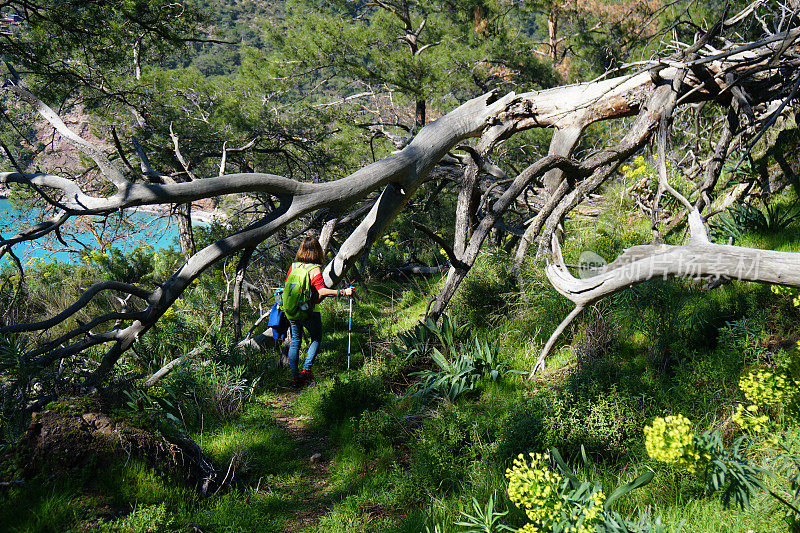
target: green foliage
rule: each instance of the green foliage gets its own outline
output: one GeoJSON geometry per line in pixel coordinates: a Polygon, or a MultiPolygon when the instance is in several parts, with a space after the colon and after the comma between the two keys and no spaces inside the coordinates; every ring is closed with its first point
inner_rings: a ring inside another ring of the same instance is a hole
{"type": "Polygon", "coordinates": [[[155,251],[151,246],[137,248],[130,252],[124,253],[114,246],[104,251],[93,250],[82,257],[83,266],[78,268],[78,273],[100,279],[128,282],[135,279],[137,283],[147,286],[158,284],[169,276],[182,259],[179,253],[171,249],[155,251]]]}
{"type": "Polygon", "coordinates": [[[74,488],[62,486],[66,483],[62,482],[50,487],[37,487],[38,490],[28,487],[9,490],[6,497],[11,501],[24,502],[25,513],[18,512],[21,507],[5,505],[0,508],[0,518],[4,527],[11,531],[65,531],[75,520],[76,514],[87,511],[88,505],[77,505],[74,500],[76,496],[74,488]]]}
{"type": "MultiPolygon", "coordinates": [[[[513,341],[501,332],[498,344],[487,341],[499,328],[513,327],[504,322],[468,331],[451,318],[451,323],[416,328],[396,341],[397,358],[386,356],[386,343],[378,341],[370,314],[383,313],[392,325],[417,316],[426,299],[402,297],[391,304],[376,292],[363,302],[362,335],[378,342],[365,344],[366,367],[335,379],[337,361],[322,374],[317,387],[302,392],[298,402],[302,414],[314,414],[313,432],[329,433],[324,460],[331,458],[326,515],[320,518],[318,529],[359,531],[432,529],[438,523],[440,531],[500,531],[502,526],[521,528],[526,517],[506,497],[502,473],[510,458],[531,450],[543,452],[556,445],[565,451],[564,458],[582,458],[581,444],[586,456],[601,460],[581,474],[591,485],[569,504],[577,518],[580,498],[591,494],[596,482],[606,495],[630,476],[630,466],[652,468],[657,474],[651,484],[618,501],[613,509],[604,509],[600,532],[675,531],[684,515],[693,529],[735,529],[764,523],[765,531],[783,519],[756,497],[749,497],[752,507],[746,515],[725,514],[717,499],[699,498],[706,481],[698,476],[677,475],[673,467],[646,463],[640,432],[645,420],[663,412],[682,412],[715,424],[730,414],[730,402],[741,399],[737,391],[730,391],[744,360],[770,372],[789,372],[796,350],[764,351],[769,335],[794,338],[792,296],[741,288],[739,283],[714,290],[705,297],[714,301],[701,307],[710,324],[701,330],[710,331],[714,339],[687,348],[676,341],[674,375],[656,380],[649,371],[646,339],[634,320],[623,321],[611,306],[605,316],[626,326],[616,342],[612,343],[604,355],[578,368],[562,370],[545,379],[522,385],[517,380],[491,380],[491,372],[483,372],[476,381],[476,393],[459,396],[460,401],[439,404],[436,411],[410,409],[407,402],[392,402],[390,391],[405,385],[409,368],[417,371],[428,346],[452,361],[463,353],[487,352],[476,358],[500,363],[513,341]],[[651,512],[673,521],[669,529],[651,512]],[[394,359],[406,361],[386,375],[394,359]],[[302,412],[302,404],[311,400],[314,408],[302,412]],[[722,311],[723,318],[715,318],[711,310],[722,311]]],[[[213,373],[205,359],[219,365],[219,382],[226,382],[226,376],[252,380],[265,373],[258,385],[268,391],[271,404],[274,384],[284,379],[285,369],[271,368],[269,357],[243,353],[227,347],[226,328],[214,323],[219,307],[207,305],[222,290],[222,270],[201,278],[177,305],[176,312],[136,345],[137,353],[127,358],[120,369],[132,384],[172,359],[196,347],[197,355],[148,392],[153,405],[143,398],[144,421],[161,427],[168,418],[163,412],[185,420],[197,443],[224,467],[235,453],[244,459],[235,465],[237,489],[198,501],[186,496],[158,508],[163,501],[133,497],[132,490],[118,500],[121,504],[84,499],[84,507],[75,511],[79,495],[64,497],[62,511],[54,508],[52,523],[64,524],[61,529],[77,528],[85,523],[118,527],[126,518],[131,525],[170,524],[169,528],[227,529],[232,524],[279,530],[288,526],[283,520],[303,510],[310,493],[310,470],[298,444],[272,419],[272,410],[264,399],[242,402],[242,414],[222,421],[212,415],[210,385],[204,381],[213,373]],[[97,510],[108,506],[124,509],[123,514],[95,519],[97,510]]],[[[798,476],[793,447],[769,469],[782,468],[779,480],[758,476],[768,488],[782,482],[787,500],[796,492],[798,476]]],[[[769,441],[758,441],[737,451],[749,464],[767,467],[759,462],[769,441]]],[[[322,316],[334,343],[341,341],[342,322],[334,311],[322,316]]],[[[786,414],[774,406],[756,414],[770,417],[770,428],[786,428],[786,414]]],[[[172,490],[162,482],[151,481],[154,492],[172,490]]],[[[737,473],[726,472],[721,495],[737,473]]],[[[512,305],[511,317],[527,312],[512,305]]],[[[323,351],[321,363],[332,359],[323,351]]],[[[738,506],[732,493],[730,506],[738,506]]],[[[542,296],[524,294],[519,299],[542,296]]]]}
{"type": "MultiPolygon", "coordinates": [[[[434,512],[454,518],[448,523],[473,531],[511,530],[502,520],[518,518],[493,491],[504,486],[490,475],[519,452],[558,446],[575,457],[583,449],[605,459],[605,488],[618,471],[637,461],[638,432],[648,410],[668,406],[664,397],[708,380],[728,381],[733,353],[751,342],[754,357],[765,358],[761,330],[740,319],[743,307],[709,295],[680,284],[652,286],[620,298],[609,320],[623,324],[622,347],[610,341],[605,358],[536,383],[518,406],[520,383],[499,379],[509,372],[501,351],[535,349],[535,338],[547,335],[563,317],[568,305],[547,283],[540,267],[514,270],[504,253],[484,252],[453,303],[454,315],[439,326],[429,323],[400,336],[392,351],[416,366],[430,353],[432,367],[416,374],[423,379],[416,392],[462,400],[429,420],[393,398],[388,389],[406,385],[406,366],[391,377],[355,371],[344,377],[322,378],[318,390],[302,392],[301,402],[317,393],[314,430],[339,435],[326,451],[335,470],[349,447],[383,462],[354,465],[356,473],[325,493],[318,509],[337,507],[357,529],[378,530],[366,503],[383,502],[397,515],[434,512]],[[637,358],[643,350],[657,363],[669,357],[677,368],[675,383],[631,379],[623,357],[637,358]],[[429,494],[435,498],[396,500],[395,490],[408,477],[416,495],[429,494]],[[396,476],[375,489],[368,479],[388,477],[396,476]],[[730,319],[714,352],[719,325],[730,319]],[[496,334],[518,329],[519,338],[496,334]],[[504,426],[499,442],[493,431],[504,426]],[[507,406],[515,412],[503,421],[507,406]]],[[[419,46],[431,45],[419,54],[409,54],[400,19],[373,3],[295,1],[285,22],[290,32],[270,30],[271,51],[196,44],[195,53],[176,58],[174,43],[161,49],[149,32],[140,48],[146,63],[141,83],[130,79],[130,46],[139,23],[170,24],[171,36],[191,35],[195,5],[182,20],[152,20],[170,8],[163,2],[130,2],[91,5],[84,13],[65,13],[64,24],[93,29],[81,19],[109,14],[110,36],[87,34],[91,40],[65,43],[56,36],[46,58],[83,73],[105,72],[103,87],[147,108],[147,129],[138,134],[158,169],[178,169],[169,133],[170,125],[199,177],[217,173],[220,146],[239,147],[255,138],[255,151],[228,153],[228,172],[267,170],[314,181],[334,178],[373,155],[355,125],[365,123],[359,98],[331,107],[313,106],[355,94],[367,86],[394,90],[391,110],[378,96],[373,99],[380,122],[407,123],[412,105],[425,102],[432,116],[485,89],[515,85],[535,88],[552,84],[558,75],[530,53],[552,6],[496,3],[409,2],[412,27],[421,29],[419,46]],[[165,72],[154,67],[162,60],[192,67],[165,72]],[[89,46],[87,65],[69,56],[81,46],[89,46]],[[98,57],[98,48],[108,48],[108,58],[98,57]],[[123,18],[132,10],[141,22],[123,18]]],[[[230,349],[229,323],[218,323],[225,271],[216,269],[198,280],[121,364],[119,380],[132,383],[175,357],[200,347],[202,355],[189,360],[149,393],[130,397],[132,409],[165,419],[185,420],[203,446],[224,466],[240,448],[254,467],[237,470],[239,488],[198,502],[187,496],[178,504],[155,501],[131,490],[112,503],[92,499],[92,508],[109,507],[131,513],[75,524],[83,509],[59,504],[36,509],[37,513],[52,513],[52,522],[28,528],[79,529],[107,521],[106,529],[288,529],[285,518],[307,512],[307,502],[320,496],[309,491],[309,473],[297,444],[276,425],[267,407],[249,402],[265,363],[230,349]]],[[[91,255],[78,268],[37,266],[28,289],[33,315],[62,306],[56,298],[98,278],[132,280],[151,286],[163,281],[183,259],[178,254],[122,253],[112,249],[91,255]]],[[[634,522],[606,508],[618,490],[599,509],[600,481],[580,481],[558,460],[565,524],[581,527],[604,515],[594,526],[601,531],[664,530],[663,525],[643,514],[634,522]]],[[[213,4],[215,25],[226,28],[225,39],[262,44],[242,12],[274,15],[272,26],[283,27],[283,4],[253,6],[213,4]]],[[[402,216],[372,251],[383,264],[434,263],[435,254],[411,241],[408,221],[402,216]]],[[[576,50],[575,68],[599,68],[623,56],[625,30],[633,21],[576,38],[602,43],[602,50],[576,50]]],[[[642,231],[615,231],[638,223],[615,218],[616,227],[605,225],[592,236],[593,247],[609,259],[640,239],[642,231]]],[[[453,194],[446,189],[426,213],[432,227],[443,227],[453,194]]],[[[532,134],[498,157],[512,164],[543,142],[532,134]]],[[[228,230],[218,225],[197,230],[198,244],[208,245],[228,230]]],[[[80,359],[65,361],[67,379],[80,368],[93,368],[92,354],[81,354],[80,359]]],[[[5,386],[28,372],[14,357],[2,381],[5,386]]],[[[561,27],[579,32],[599,20],[589,14],[561,27]]],[[[735,479],[737,457],[726,459],[722,491],[735,479]]],[[[766,214],[763,227],[781,227],[786,216],[766,214]]],[[[398,324],[408,300],[402,298],[390,320],[398,324]]],[[[245,205],[260,210],[270,199],[258,195],[245,205]]],[[[260,252],[269,262],[279,255],[269,243],[260,252]]],[[[165,482],[130,476],[166,491],[165,482]]],[[[393,515],[385,519],[396,530],[403,519],[393,515]]],[[[363,351],[386,348],[374,339],[363,351]]],[[[376,157],[392,149],[378,141],[376,157]]],[[[47,36],[56,30],[51,26],[31,35],[47,36]]],[[[428,199],[437,183],[419,190],[428,199]]],[[[235,220],[236,228],[249,222],[243,217],[235,220]]],[[[272,368],[271,380],[285,372],[272,368]]]]}
{"type": "Polygon", "coordinates": [[[424,323],[419,323],[409,330],[398,334],[397,337],[402,344],[391,342],[390,347],[395,356],[415,360],[425,355],[428,348],[428,341],[431,330],[428,321],[433,322],[429,319],[424,323]]]}
{"type": "MultiPolygon", "coordinates": [[[[181,140],[181,153],[193,162],[192,171],[199,176],[216,176],[220,170],[217,152],[223,144],[241,146],[255,140],[257,149],[240,153],[230,153],[226,161],[226,172],[269,171],[296,178],[300,177],[315,181],[324,180],[343,175],[345,164],[358,164],[352,157],[361,151],[351,141],[331,134],[333,119],[320,110],[299,105],[288,105],[287,99],[301,97],[286,92],[277,80],[264,70],[269,63],[260,58],[247,57],[236,77],[205,78],[201,72],[190,68],[165,71],[156,69],[145,69],[139,88],[148,106],[148,129],[142,133],[142,142],[154,165],[163,169],[175,168],[178,173],[183,170],[175,159],[170,131],[181,140]],[[200,120],[186,120],[186,109],[197,110],[200,120]]],[[[252,205],[262,213],[269,209],[269,198],[254,194],[255,201],[252,205]]],[[[233,216],[242,207],[234,200],[227,205],[233,216]]],[[[251,221],[252,212],[244,217],[244,225],[251,221]]],[[[234,216],[234,224],[240,225],[234,216]]]]}
{"type": "Polygon", "coordinates": [[[455,355],[458,341],[467,333],[468,329],[467,325],[463,324],[457,325],[457,320],[446,313],[441,319],[441,325],[437,326],[431,319],[427,319],[424,324],[424,327],[437,338],[445,354],[452,356],[455,355]]]}
{"type": "Polygon", "coordinates": [[[750,495],[755,488],[766,488],[757,476],[767,471],[765,469],[749,463],[746,454],[747,450],[742,448],[742,444],[747,437],[743,435],[736,439],[730,447],[726,448],[723,443],[719,432],[706,432],[697,438],[696,446],[710,457],[705,473],[706,490],[710,493],[721,492],[721,500],[724,507],[729,508],[732,499],[740,509],[747,509],[750,505],[750,495]]]}
{"type": "Polygon", "coordinates": [[[82,529],[124,531],[163,531],[168,524],[174,527],[178,524],[181,511],[188,510],[197,500],[194,490],[169,474],[147,466],[141,458],[127,457],[108,461],[95,461],[84,471],[71,476],[61,475],[49,480],[39,476],[4,491],[4,504],[0,509],[0,521],[6,531],[74,531],[82,529]]]}
{"type": "Polygon", "coordinates": [[[132,76],[131,50],[134,45],[138,47],[139,58],[143,64],[163,61],[169,54],[185,45],[186,40],[196,35],[200,24],[205,21],[205,16],[195,2],[174,2],[166,0],[115,0],[100,2],[41,0],[34,3],[12,1],[10,7],[25,19],[25,29],[13,40],[4,40],[0,48],[0,52],[20,70],[33,73],[35,81],[43,83],[37,90],[46,89],[50,94],[71,93],[78,86],[86,90],[88,96],[109,98],[119,87],[118,75],[132,76]],[[102,31],[97,30],[102,22],[102,31]]]}
{"type": "Polygon", "coordinates": [[[577,455],[583,447],[592,455],[609,459],[627,453],[638,437],[644,424],[644,405],[627,396],[615,385],[606,390],[576,393],[569,390],[550,390],[526,396],[516,407],[505,422],[498,449],[499,457],[504,460],[530,450],[543,452],[552,447],[557,447],[570,455],[577,455]]]}
{"type": "Polygon", "coordinates": [[[170,432],[174,429],[183,430],[184,424],[182,420],[183,414],[180,409],[179,400],[171,387],[159,387],[146,391],[137,389],[122,392],[128,399],[126,405],[133,417],[144,423],[154,420],[161,425],[160,429],[170,432]]]}
{"type": "Polygon", "coordinates": [[[750,231],[763,223],[764,217],[760,210],[749,204],[736,204],[728,209],[726,212],[716,217],[713,222],[712,229],[712,235],[715,239],[726,243],[729,241],[736,242],[743,236],[750,231]]]}
{"type": "Polygon", "coordinates": [[[422,400],[433,394],[441,396],[453,401],[464,393],[474,390],[481,378],[493,381],[511,373],[520,373],[519,371],[507,369],[505,364],[499,360],[497,353],[497,342],[493,348],[486,340],[475,337],[472,346],[462,344],[459,349],[446,350],[450,358],[434,347],[429,354],[439,370],[424,370],[411,373],[410,376],[418,376],[422,378],[421,382],[406,397],[422,400]]]}
{"type": "Polygon", "coordinates": [[[481,424],[467,412],[459,409],[445,409],[435,418],[426,421],[419,435],[413,442],[410,465],[411,475],[415,488],[415,492],[428,491],[440,491],[447,492],[454,491],[463,485],[468,471],[472,463],[480,459],[482,455],[478,444],[481,432],[481,424]]]}
{"type": "Polygon", "coordinates": [[[29,382],[33,377],[31,363],[25,356],[28,346],[28,340],[25,336],[12,334],[0,336],[0,369],[3,373],[3,377],[15,381],[15,386],[20,386],[27,390],[29,382]]]}
{"type": "MultiPolygon", "coordinates": [[[[739,436],[729,446],[725,446],[720,430],[706,431],[700,435],[692,433],[690,421],[681,415],[655,419],[645,430],[647,452],[650,456],[660,461],[672,463],[690,472],[702,471],[707,493],[721,493],[721,502],[725,508],[730,507],[732,502],[743,511],[751,506],[751,494],[757,489],[765,491],[787,507],[796,520],[800,515],[800,509],[796,505],[798,492],[794,490],[794,504],[769,488],[761,478],[771,472],[767,468],[753,464],[748,455],[748,445],[753,441],[748,433],[739,436]]],[[[754,407],[751,411],[789,402],[798,390],[795,384],[787,385],[787,377],[764,371],[744,375],[740,381],[740,387],[754,407]]],[[[781,463],[780,467],[788,471],[792,488],[796,488],[798,472],[796,468],[800,461],[797,456],[791,453],[790,448],[783,442],[783,451],[775,458],[781,463]]],[[[741,410],[733,417],[743,428],[761,432],[768,417],[760,419],[754,424],[744,423],[741,410]]],[[[777,440],[774,435],[770,440],[777,440]]]]}
{"type": "Polygon", "coordinates": [[[145,505],[139,504],[131,513],[124,517],[103,525],[100,531],[127,533],[147,533],[164,530],[174,527],[174,517],[168,512],[164,503],[154,505],[145,505]]]}
{"type": "Polygon", "coordinates": [[[92,398],[84,395],[78,396],[62,396],[46,405],[46,409],[57,411],[69,416],[79,416],[86,413],[99,411],[99,406],[96,398],[92,398]]]}
{"type": "Polygon", "coordinates": [[[225,420],[238,417],[242,412],[246,403],[250,400],[260,380],[260,376],[256,376],[249,380],[245,378],[246,367],[242,365],[234,366],[216,360],[189,357],[186,362],[173,372],[168,381],[169,386],[165,387],[173,398],[179,401],[183,408],[180,415],[186,422],[195,426],[201,423],[201,414],[210,415],[219,420],[225,420]]]}
{"type": "Polygon", "coordinates": [[[720,328],[727,322],[741,317],[757,309],[766,292],[753,285],[733,284],[721,287],[713,291],[704,290],[701,286],[686,280],[665,280],[657,278],[622,291],[613,297],[613,316],[623,327],[622,331],[630,336],[637,332],[643,334],[648,354],[654,368],[661,373],[669,374],[675,370],[676,364],[687,352],[686,348],[707,348],[714,345],[720,328]]]}
{"type": "Polygon", "coordinates": [[[791,419],[800,420],[797,404],[800,399],[798,392],[798,383],[793,376],[783,369],[769,370],[761,368],[752,370],[742,375],[739,381],[739,387],[749,405],[739,404],[731,418],[744,430],[754,434],[767,432],[772,433],[778,430],[777,425],[767,413],[775,413],[784,414],[791,419]]]}
{"type": "Polygon", "coordinates": [[[450,307],[453,319],[471,329],[482,329],[508,317],[508,310],[519,304],[520,299],[518,277],[514,270],[513,262],[506,253],[482,253],[460,285],[458,291],[454,296],[450,307]]]}
{"type": "Polygon", "coordinates": [[[502,78],[493,74],[491,65],[505,66],[514,73],[516,79],[541,86],[556,81],[553,72],[530,54],[513,53],[525,46],[514,26],[514,17],[499,14],[503,7],[493,2],[481,4],[485,30],[479,33],[474,30],[475,16],[473,6],[449,4],[445,2],[408,2],[393,12],[388,9],[371,5],[355,5],[343,1],[325,2],[308,1],[289,3],[289,16],[283,29],[274,28],[270,35],[274,47],[283,53],[287,66],[301,72],[329,68],[346,77],[377,85],[386,85],[403,95],[418,100],[441,98],[456,93],[459,98],[487,90],[487,86],[502,83],[502,78]],[[404,26],[403,16],[408,16],[410,25],[421,30],[411,50],[402,36],[408,31],[404,26]],[[476,86],[465,86],[464,80],[475,80],[476,86]]]}
{"type": "MultiPolygon", "coordinates": [[[[0,103],[3,103],[3,120],[7,119],[15,124],[16,128],[3,128],[0,132],[0,140],[7,148],[16,162],[24,169],[32,164],[38,154],[42,152],[45,147],[43,143],[34,141],[36,133],[34,127],[36,120],[32,110],[19,106],[10,106],[6,103],[8,99],[6,95],[0,95],[0,103]]],[[[31,194],[28,190],[18,186],[7,184],[6,187],[13,191],[13,196],[25,197],[31,194]]],[[[16,171],[10,159],[4,158],[0,165],[0,171],[16,171]]],[[[0,221],[0,227],[4,227],[10,220],[0,221]]],[[[15,201],[11,200],[13,206],[15,201]]]]}
{"type": "Polygon", "coordinates": [[[558,293],[549,282],[541,265],[529,258],[520,271],[521,292],[516,300],[510,299],[506,302],[511,306],[506,311],[506,318],[510,318],[508,327],[518,330],[528,338],[536,338],[543,343],[572,309],[571,303],[558,293]]]}
{"type": "Polygon", "coordinates": [[[728,448],[724,445],[719,431],[711,432],[707,431],[698,436],[693,434],[686,417],[657,418],[645,431],[648,452],[653,458],[663,462],[674,463],[691,472],[700,471],[704,473],[705,485],[709,493],[722,492],[721,501],[727,509],[733,500],[740,509],[747,509],[750,504],[750,496],[755,488],[766,488],[758,476],[767,471],[763,468],[750,463],[742,446],[748,435],[739,436],[728,448]]]}
{"type": "Polygon", "coordinates": [[[493,347],[487,340],[474,337],[471,343],[458,342],[467,330],[465,325],[458,326],[448,313],[441,318],[441,326],[437,326],[431,319],[417,325],[414,329],[399,336],[405,347],[392,344],[391,348],[395,354],[416,358],[426,353],[437,367],[414,372],[409,375],[420,377],[421,381],[411,388],[405,397],[423,402],[432,396],[441,396],[453,401],[464,393],[475,390],[479,380],[485,378],[493,382],[506,375],[520,372],[508,369],[498,356],[498,342],[493,347]],[[428,338],[437,338],[439,347],[428,348],[428,338]]]}
{"type": "Polygon", "coordinates": [[[28,338],[22,335],[9,334],[0,336],[0,442],[18,438],[27,420],[27,405],[32,396],[35,396],[34,383],[37,378],[42,379],[35,364],[26,354],[29,347],[28,338]]]}
{"type": "Polygon", "coordinates": [[[418,399],[424,399],[434,393],[448,398],[451,402],[464,393],[473,390],[479,376],[469,354],[463,352],[458,354],[453,361],[449,360],[435,347],[430,355],[439,370],[425,370],[412,373],[411,376],[418,376],[422,378],[421,382],[417,385],[417,389],[410,392],[406,397],[418,399]]]}
{"type": "Polygon", "coordinates": [[[780,451],[776,456],[773,463],[775,470],[780,474],[784,475],[789,481],[788,489],[790,490],[788,499],[792,502],[794,508],[787,512],[788,517],[796,524],[800,524],[800,455],[792,451],[797,449],[797,443],[782,442],[780,451]]]}
{"type": "Polygon", "coordinates": [[[370,375],[356,374],[342,380],[339,376],[335,377],[331,388],[323,394],[318,409],[320,419],[328,424],[339,422],[360,414],[364,411],[374,411],[380,408],[389,401],[390,396],[382,377],[378,375],[370,375]]]}
{"type": "Polygon", "coordinates": [[[464,533],[491,533],[507,531],[512,532],[516,530],[499,522],[509,511],[499,512],[495,509],[493,496],[491,496],[483,508],[473,496],[472,502],[474,515],[462,511],[463,521],[454,524],[461,527],[464,533]]]}
{"type": "Polygon", "coordinates": [[[763,233],[774,233],[784,231],[800,217],[800,207],[796,201],[787,205],[779,202],[769,203],[765,202],[763,211],[752,203],[738,203],[728,208],[726,212],[715,218],[712,228],[712,234],[716,239],[727,243],[729,239],[736,242],[750,232],[763,233]]]}
{"type": "Polygon", "coordinates": [[[403,424],[399,415],[387,406],[386,407],[374,410],[365,410],[359,416],[352,419],[354,428],[353,435],[353,442],[366,452],[372,452],[399,441],[403,436],[403,424]]]}

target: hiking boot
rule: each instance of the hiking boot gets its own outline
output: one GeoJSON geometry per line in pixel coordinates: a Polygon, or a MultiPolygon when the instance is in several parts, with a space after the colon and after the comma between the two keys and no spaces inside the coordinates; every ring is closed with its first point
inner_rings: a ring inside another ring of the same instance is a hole
{"type": "Polygon", "coordinates": [[[301,389],[305,383],[305,379],[301,376],[299,377],[291,377],[289,381],[289,387],[293,389],[301,389]]]}
{"type": "Polygon", "coordinates": [[[311,382],[315,381],[315,377],[312,371],[306,369],[302,369],[300,375],[301,379],[306,382],[311,382]]]}

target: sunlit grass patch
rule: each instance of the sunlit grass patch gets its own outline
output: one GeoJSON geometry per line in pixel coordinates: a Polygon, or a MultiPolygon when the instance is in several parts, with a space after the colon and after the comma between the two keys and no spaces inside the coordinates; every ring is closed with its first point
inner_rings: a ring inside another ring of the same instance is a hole
{"type": "Polygon", "coordinates": [[[233,532],[248,531],[257,531],[272,532],[283,531],[291,513],[303,508],[303,500],[289,490],[278,492],[269,490],[257,492],[251,489],[236,490],[209,500],[204,506],[186,518],[186,526],[193,526],[205,531],[233,532]]]}
{"type": "Polygon", "coordinates": [[[194,436],[205,452],[219,465],[227,465],[235,454],[240,454],[247,467],[245,472],[252,477],[291,472],[298,467],[299,458],[296,452],[296,446],[285,429],[279,426],[271,414],[270,408],[266,403],[266,396],[261,396],[252,403],[241,417],[208,429],[194,436]]]}

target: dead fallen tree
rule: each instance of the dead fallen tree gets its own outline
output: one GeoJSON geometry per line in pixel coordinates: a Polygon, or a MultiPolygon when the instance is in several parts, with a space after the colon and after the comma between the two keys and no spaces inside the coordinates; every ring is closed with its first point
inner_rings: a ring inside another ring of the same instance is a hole
{"type": "MultiPolygon", "coordinates": [[[[460,150],[465,167],[459,186],[455,218],[455,241],[445,249],[451,262],[445,286],[430,309],[432,317],[440,316],[476,259],[487,236],[533,182],[544,181],[549,196],[523,232],[517,254],[521,258],[533,242],[551,243],[563,218],[611,178],[621,163],[648,144],[662,124],[669,122],[675,109],[693,102],[711,101],[737,114],[750,113],[766,127],[793,103],[800,80],[798,73],[800,27],[790,27],[752,42],[736,43],[720,36],[727,23],[722,21],[695,42],[669,58],[647,61],[633,74],[534,92],[500,95],[492,91],[471,100],[424,127],[399,151],[333,182],[309,183],[267,173],[237,173],[176,183],[152,183],[143,178],[156,174],[140,149],[142,173],[117,166],[102,150],[70,131],[54,111],[26,89],[21,79],[12,75],[4,89],[31,106],[65,138],[92,160],[106,179],[107,196],[85,191],[74,179],[46,173],[7,172],[0,174],[0,181],[29,188],[57,210],[53,219],[0,241],[0,256],[11,253],[13,245],[54,233],[69,218],[84,215],[108,215],[118,210],[148,205],[181,204],[224,194],[258,192],[274,200],[275,208],[251,224],[194,253],[168,279],[152,290],[125,283],[105,282],[92,287],[72,305],[47,320],[31,323],[2,325],[0,334],[40,332],[64,322],[98,295],[113,292],[137,303],[95,318],[24,354],[37,366],[45,366],[98,345],[109,346],[88,384],[99,384],[128,349],[149,330],[198,276],[214,263],[259,245],[294,221],[329,208],[341,213],[370,198],[368,209],[352,211],[362,217],[341,244],[323,273],[329,286],[335,286],[395,218],[441,160],[460,150]],[[549,153],[497,186],[480,191],[479,176],[490,167],[488,159],[494,149],[515,134],[533,127],[554,130],[549,153]],[[570,155],[583,130],[594,122],[633,117],[631,125],[618,141],[576,160],[570,155]],[[476,137],[474,145],[463,144],[476,137]]],[[[716,157],[708,164],[702,204],[708,205],[721,168],[716,157]]],[[[720,140],[720,154],[727,148],[726,136],[720,140]]],[[[669,127],[661,127],[666,139],[669,127]]]]}

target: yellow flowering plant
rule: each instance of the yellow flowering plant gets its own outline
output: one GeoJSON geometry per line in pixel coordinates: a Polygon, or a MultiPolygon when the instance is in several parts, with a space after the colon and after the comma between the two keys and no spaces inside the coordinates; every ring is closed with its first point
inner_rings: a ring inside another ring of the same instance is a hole
{"type": "Polygon", "coordinates": [[[769,408],[776,408],[780,411],[787,404],[793,400],[797,390],[797,385],[789,375],[779,370],[765,369],[754,369],[742,376],[739,382],[739,387],[748,403],[738,405],[732,416],[732,420],[747,433],[758,434],[765,433],[775,425],[764,411],[769,408]]]}
{"type": "MultiPolygon", "coordinates": [[[[580,480],[563,461],[557,449],[553,448],[549,454],[520,454],[506,472],[509,499],[524,512],[530,521],[517,531],[527,533],[548,532],[565,533],[614,532],[627,531],[630,524],[616,513],[609,511],[614,502],[629,492],[650,482],[653,477],[653,472],[647,472],[630,483],[618,487],[608,498],[599,483],[580,480]]],[[[584,461],[589,463],[584,453],[584,461]]]]}
{"type": "MultiPolygon", "coordinates": [[[[773,415],[782,413],[791,418],[797,419],[800,396],[798,384],[789,370],[761,368],[751,370],[740,378],[739,387],[748,403],[738,405],[731,418],[746,434],[763,434],[767,443],[781,450],[773,461],[778,471],[782,471],[789,481],[791,490],[789,499],[764,487],[763,488],[788,508],[787,516],[797,524],[800,515],[800,457],[791,451],[797,448],[786,441],[787,435],[778,430],[777,423],[766,414],[768,408],[773,415]]],[[[793,297],[794,305],[798,305],[794,293],[788,293],[793,297]]],[[[788,294],[784,291],[773,291],[780,294],[788,294]]]]}
{"type": "Polygon", "coordinates": [[[791,379],[782,372],[765,369],[756,369],[742,376],[739,383],[739,387],[747,399],[754,404],[763,407],[768,407],[782,404],[786,400],[796,391],[796,384],[792,387],[791,379]]]}
{"type": "Polygon", "coordinates": [[[644,428],[645,444],[648,455],[660,462],[673,463],[693,473],[702,465],[705,454],[701,455],[694,435],[691,429],[691,422],[681,414],[656,418],[651,425],[644,428]]]}
{"type": "Polygon", "coordinates": [[[757,476],[764,472],[763,468],[749,464],[742,447],[746,435],[739,437],[728,450],[724,446],[719,431],[707,432],[696,436],[692,431],[691,420],[681,415],[671,415],[666,417],[658,417],[644,429],[646,450],[653,459],[674,465],[691,473],[703,471],[707,491],[711,493],[722,490],[722,502],[725,507],[729,506],[732,498],[741,509],[748,509],[750,495],[754,488],[764,486],[757,476]]]}
{"type": "Polygon", "coordinates": [[[654,173],[643,156],[637,156],[632,163],[632,167],[628,165],[624,165],[621,169],[626,179],[638,179],[647,176],[653,176],[654,173]]]}
{"type": "Polygon", "coordinates": [[[732,501],[741,509],[749,508],[751,494],[757,489],[764,490],[788,507],[791,511],[800,515],[800,512],[794,504],[768,488],[760,479],[762,475],[768,473],[767,469],[750,463],[746,455],[748,434],[741,435],[728,448],[724,444],[719,430],[696,435],[692,431],[691,421],[681,415],[656,418],[651,425],[645,428],[645,445],[648,453],[652,458],[662,462],[673,464],[691,473],[702,471],[707,492],[712,493],[721,492],[721,501],[724,507],[730,507],[732,501]]]}
{"type": "Polygon", "coordinates": [[[792,304],[796,307],[800,307],[800,292],[796,288],[783,286],[779,285],[771,285],[770,289],[772,293],[784,297],[791,298],[792,304]]]}
{"type": "Polygon", "coordinates": [[[745,431],[756,434],[764,432],[769,422],[769,416],[762,414],[758,414],[758,405],[750,405],[746,406],[740,403],[736,408],[731,418],[735,423],[745,431]]]}
{"type": "Polygon", "coordinates": [[[399,232],[393,230],[393,232],[386,234],[384,237],[383,243],[389,248],[392,248],[398,246],[397,241],[399,238],[399,232]]]}

